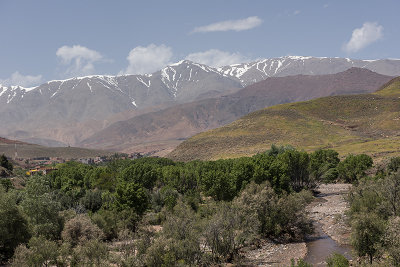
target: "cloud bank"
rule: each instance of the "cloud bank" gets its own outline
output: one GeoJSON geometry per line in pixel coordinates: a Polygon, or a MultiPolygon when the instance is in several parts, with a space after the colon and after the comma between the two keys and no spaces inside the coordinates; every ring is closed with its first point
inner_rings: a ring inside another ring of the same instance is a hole
{"type": "Polygon", "coordinates": [[[258,17],[257,16],[253,16],[244,19],[223,21],[211,24],[205,26],[197,27],[192,31],[192,33],[203,32],[208,32],[229,31],[242,31],[251,29],[256,27],[262,24],[262,20],[258,17]]]}
{"type": "Polygon", "coordinates": [[[353,30],[351,40],[343,46],[343,50],[347,52],[348,53],[352,53],[357,52],[367,46],[379,40],[383,37],[383,26],[382,26],[375,22],[365,22],[361,28],[357,28],[353,30]]]}
{"type": "Polygon", "coordinates": [[[0,79],[0,84],[2,84],[6,86],[18,85],[24,87],[30,87],[38,85],[42,82],[42,75],[33,76],[31,75],[23,75],[16,71],[9,78],[5,79],[4,80],[0,79]]]}
{"type": "Polygon", "coordinates": [[[216,49],[211,49],[203,52],[191,53],[185,58],[194,62],[201,63],[210,66],[214,67],[218,67],[235,64],[237,63],[241,63],[249,60],[249,59],[239,53],[231,53],[223,51],[216,49]]]}
{"type": "Polygon", "coordinates": [[[63,46],[58,49],[56,53],[57,57],[61,59],[62,64],[67,67],[66,72],[65,70],[65,75],[70,76],[76,76],[94,74],[95,69],[93,64],[103,59],[103,56],[99,52],[95,51],[83,46],[77,45],[72,46],[63,46]]]}
{"type": "Polygon", "coordinates": [[[151,73],[156,71],[172,63],[171,61],[173,54],[171,48],[163,44],[158,46],[154,44],[151,44],[145,47],[140,46],[133,48],[130,52],[127,58],[129,63],[128,67],[124,70],[119,73],[121,74],[142,74],[151,73]]]}

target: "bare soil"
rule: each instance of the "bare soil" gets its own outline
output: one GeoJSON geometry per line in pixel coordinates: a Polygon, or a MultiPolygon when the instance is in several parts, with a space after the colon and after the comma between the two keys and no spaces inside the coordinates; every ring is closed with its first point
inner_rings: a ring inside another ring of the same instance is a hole
{"type": "Polygon", "coordinates": [[[242,266],[290,266],[291,258],[296,260],[304,258],[307,252],[306,242],[291,243],[283,244],[277,244],[270,241],[264,240],[264,243],[258,248],[254,249],[250,249],[244,252],[244,258],[240,264],[242,266]]]}

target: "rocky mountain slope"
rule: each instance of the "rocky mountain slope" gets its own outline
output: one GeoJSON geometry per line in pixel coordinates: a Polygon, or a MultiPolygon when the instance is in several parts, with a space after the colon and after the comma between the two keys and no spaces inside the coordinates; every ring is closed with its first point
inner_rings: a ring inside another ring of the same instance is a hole
{"type": "Polygon", "coordinates": [[[129,115],[133,112],[149,109],[154,110],[159,106],[163,107],[195,100],[204,97],[214,96],[226,91],[238,89],[242,87],[240,83],[230,78],[221,75],[215,70],[204,65],[186,61],[165,68],[155,73],[147,75],[99,76],[89,76],[57,81],[51,81],[34,88],[23,88],[18,86],[8,87],[0,87],[0,124],[4,126],[0,130],[0,134],[25,138],[32,137],[40,137],[44,139],[53,139],[67,143],[75,143],[86,134],[103,128],[113,116],[122,112],[129,115]],[[70,128],[76,128],[71,133],[70,128]],[[65,131],[69,133],[63,135],[65,131]]]}
{"type": "Polygon", "coordinates": [[[196,135],[179,145],[169,156],[176,160],[211,159],[252,155],[266,150],[273,144],[289,144],[308,151],[320,148],[334,148],[342,155],[349,153],[367,153],[376,158],[400,154],[400,79],[396,78],[386,84],[376,93],[366,94],[326,97],[308,101],[274,106],[251,113],[228,125],[196,135]]]}
{"type": "Polygon", "coordinates": [[[366,93],[373,92],[393,77],[381,75],[365,69],[352,68],[344,72],[326,75],[300,75],[284,77],[272,77],[242,89],[235,93],[222,96],[174,106],[160,111],[148,113],[123,121],[117,122],[83,141],[80,145],[88,147],[100,148],[130,152],[144,150],[143,144],[152,144],[148,149],[152,150],[157,142],[159,151],[163,149],[167,151],[185,139],[197,133],[224,125],[253,111],[277,104],[308,100],[314,98],[333,95],[366,93]]]}
{"type": "Polygon", "coordinates": [[[391,75],[400,75],[400,60],[355,60],[339,58],[324,58],[287,56],[280,58],[268,59],[218,68],[214,68],[185,60],[166,67],[152,74],[144,75],[130,75],[114,76],[98,75],[61,80],[50,81],[39,86],[31,88],[25,88],[18,86],[0,86],[0,134],[4,136],[15,137],[21,140],[44,144],[57,146],[70,144],[75,145],[114,122],[184,103],[213,97],[234,92],[242,88],[270,77],[279,77],[289,75],[306,74],[310,75],[336,73],[354,66],[370,69],[382,74],[391,75]]]}
{"type": "Polygon", "coordinates": [[[222,67],[217,70],[227,76],[237,78],[245,86],[249,85],[269,77],[279,77],[302,74],[307,75],[313,75],[332,74],[344,71],[352,67],[365,68],[378,73],[390,76],[396,76],[400,75],[400,60],[387,59],[377,60],[360,60],[345,58],[311,57],[295,56],[286,56],[286,57],[263,59],[248,63],[245,63],[222,67]]]}

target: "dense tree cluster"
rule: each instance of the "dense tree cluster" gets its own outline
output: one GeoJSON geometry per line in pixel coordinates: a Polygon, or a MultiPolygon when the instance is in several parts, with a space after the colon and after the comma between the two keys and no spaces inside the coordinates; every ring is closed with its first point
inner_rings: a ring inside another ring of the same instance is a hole
{"type": "MultiPolygon", "coordinates": [[[[206,265],[233,261],[238,257],[240,249],[263,238],[267,238],[280,242],[302,239],[313,230],[305,208],[312,199],[311,191],[321,182],[332,182],[339,178],[349,181],[357,181],[371,164],[367,156],[350,156],[340,163],[337,152],[330,150],[321,150],[311,153],[296,150],[289,146],[281,147],[273,146],[270,150],[252,157],[212,161],[175,162],[164,158],[142,158],[134,160],[116,160],[99,166],[70,162],[58,165],[57,170],[46,176],[35,176],[26,178],[25,189],[0,189],[0,261],[10,261],[13,266],[100,266],[113,264],[119,266],[134,266],[206,265]]],[[[389,200],[391,209],[399,213],[396,196],[393,192],[389,200]]],[[[384,231],[385,240],[393,240],[398,233],[384,231]]],[[[373,217],[371,223],[380,222],[373,217]]],[[[393,162],[392,171],[398,166],[393,162]]]]}
{"type": "Polygon", "coordinates": [[[358,185],[354,187],[349,195],[350,207],[350,213],[352,228],[352,243],[359,257],[365,257],[370,264],[375,260],[387,266],[400,266],[400,173],[398,169],[400,165],[400,157],[396,157],[391,159],[385,170],[378,169],[376,176],[365,177],[359,181],[358,185]]]}
{"type": "Polygon", "coordinates": [[[0,178],[2,177],[6,177],[10,175],[13,170],[13,166],[11,162],[7,159],[7,158],[4,154],[0,156],[0,178]]]}

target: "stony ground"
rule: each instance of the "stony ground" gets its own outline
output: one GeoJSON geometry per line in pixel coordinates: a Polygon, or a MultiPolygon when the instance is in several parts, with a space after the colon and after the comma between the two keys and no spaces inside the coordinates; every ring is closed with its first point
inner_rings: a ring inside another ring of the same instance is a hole
{"type": "Polygon", "coordinates": [[[241,263],[242,266],[290,266],[291,259],[299,259],[304,258],[307,252],[306,242],[282,244],[275,244],[271,242],[265,241],[260,248],[249,250],[244,253],[245,259],[241,263]]]}
{"type": "Polygon", "coordinates": [[[312,219],[321,224],[323,231],[331,237],[335,241],[342,245],[348,245],[350,241],[350,227],[346,223],[347,217],[344,212],[348,209],[348,204],[345,197],[352,185],[348,184],[329,184],[327,185],[321,185],[318,189],[319,193],[318,197],[308,208],[312,219]]]}

